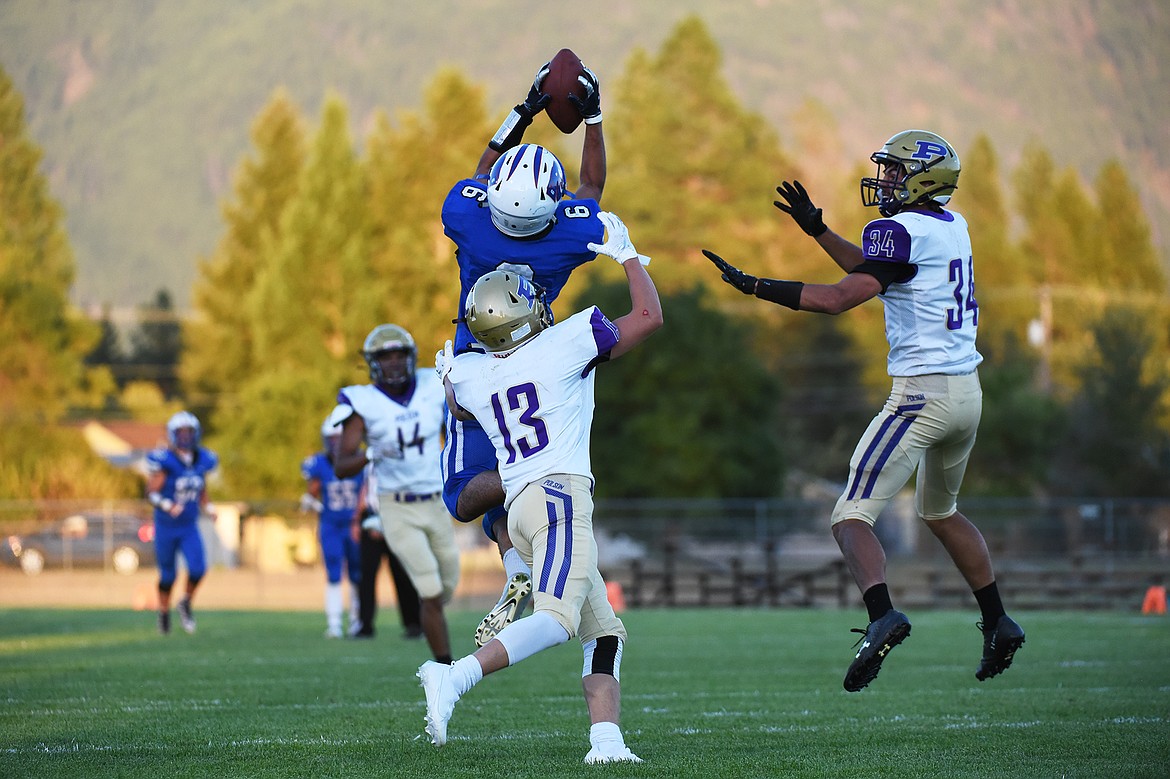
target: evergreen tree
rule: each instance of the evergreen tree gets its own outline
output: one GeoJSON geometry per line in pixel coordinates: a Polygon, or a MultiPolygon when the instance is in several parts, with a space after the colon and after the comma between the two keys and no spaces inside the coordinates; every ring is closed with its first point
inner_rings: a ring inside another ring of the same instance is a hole
{"type": "Polygon", "coordinates": [[[1112,307],[1090,329],[1093,347],[1077,366],[1081,386],[1071,405],[1071,418],[1077,421],[1066,428],[1053,477],[1054,487],[1063,495],[1134,497],[1164,497],[1170,495],[1170,436],[1162,423],[1170,380],[1164,365],[1155,358],[1153,333],[1147,318],[1129,307],[1112,307]]]}
{"type": "Polygon", "coordinates": [[[185,348],[179,368],[185,394],[193,407],[214,424],[214,408],[223,397],[236,392],[239,382],[253,370],[254,335],[247,310],[242,301],[253,288],[271,245],[278,239],[281,213],[296,192],[305,154],[305,133],[302,117],[286,91],[278,89],[253,123],[251,135],[255,155],[243,159],[235,176],[233,199],[222,207],[226,229],[213,254],[199,265],[200,275],[193,292],[195,315],[185,328],[185,348]]]}
{"type": "Polygon", "coordinates": [[[74,272],[73,258],[63,224],[63,215],[40,170],[41,152],[25,133],[23,100],[4,70],[0,67],[0,499],[47,499],[123,497],[134,493],[137,481],[131,474],[118,472],[91,452],[78,431],[57,426],[71,404],[98,402],[111,388],[107,369],[86,370],[84,358],[98,342],[100,330],[71,309],[67,299],[74,272]]]}
{"type": "Polygon", "coordinates": [[[284,209],[276,238],[264,247],[253,288],[242,303],[248,314],[247,326],[253,337],[252,370],[237,380],[239,395],[222,404],[217,442],[233,454],[233,469],[225,468],[225,481],[237,489],[279,489],[278,494],[291,496],[301,487],[297,465],[303,455],[317,447],[319,424],[333,404],[338,387],[349,381],[369,319],[352,305],[352,293],[370,284],[368,211],[365,179],[354,150],[345,103],[331,94],[323,106],[320,126],[316,132],[296,191],[284,209]],[[276,407],[278,403],[293,403],[292,408],[276,407]]]}
{"type": "Polygon", "coordinates": [[[155,382],[165,398],[174,398],[178,391],[176,367],[181,357],[183,347],[180,322],[174,310],[170,293],[164,289],[157,292],[153,303],[141,306],[138,311],[139,323],[130,336],[130,353],[126,361],[126,375],[128,379],[155,382]]]}
{"type": "Polygon", "coordinates": [[[442,233],[441,204],[455,182],[472,176],[492,131],[483,103],[483,91],[453,69],[441,70],[426,90],[424,110],[401,115],[399,126],[393,129],[384,114],[379,114],[367,143],[367,168],[370,190],[372,290],[377,290],[377,300],[367,324],[367,331],[381,322],[393,322],[408,328],[419,346],[420,364],[431,364],[433,355],[453,333],[452,319],[458,314],[459,276],[452,242],[442,233]]]}
{"type": "MultiPolygon", "coordinates": [[[[772,204],[776,183],[793,167],[781,150],[777,135],[760,115],[743,108],[722,76],[720,50],[700,18],[692,15],[679,22],[655,57],[636,49],[620,78],[604,85],[607,142],[611,164],[605,192],[605,207],[623,217],[641,252],[665,260],[655,279],[662,287],[687,286],[698,279],[707,285],[714,271],[698,248],[710,247],[731,260],[749,264],[757,275],[779,276],[785,254],[806,251],[798,231],[778,229],[782,222],[772,204]]],[[[729,288],[715,293],[730,301],[737,293],[729,288]]]]}
{"type": "MultiPolygon", "coordinates": [[[[778,422],[774,417],[779,386],[753,354],[750,327],[719,312],[704,301],[710,297],[697,287],[663,295],[662,304],[667,325],[639,348],[597,369],[596,404],[592,441],[592,464],[600,498],[688,497],[764,497],[780,495],[785,468],[775,434],[778,422]]],[[[584,288],[573,311],[594,304],[609,316],[618,316],[629,308],[629,291],[624,282],[594,281],[584,288]]]]}
{"type": "Polygon", "coordinates": [[[48,423],[57,421],[84,388],[86,379],[83,359],[99,338],[99,328],[72,310],[67,299],[74,275],[73,255],[64,229],[62,209],[50,194],[47,181],[39,169],[42,156],[40,149],[26,137],[23,100],[5,71],[0,68],[0,420],[28,415],[48,423]]]}

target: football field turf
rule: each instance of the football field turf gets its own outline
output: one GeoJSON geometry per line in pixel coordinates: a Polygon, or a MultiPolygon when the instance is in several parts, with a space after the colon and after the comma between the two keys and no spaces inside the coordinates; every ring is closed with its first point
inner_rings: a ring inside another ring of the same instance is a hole
{"type": "MultiPolygon", "coordinates": [[[[202,611],[197,634],[156,635],[152,613],[108,610],[0,609],[0,777],[425,777],[795,777],[1165,777],[1170,775],[1170,618],[1125,613],[1023,612],[1014,615],[1027,631],[1027,641],[1007,673],[979,684],[973,677],[982,646],[974,612],[910,612],[913,634],[891,654],[876,682],[857,694],[840,687],[863,612],[737,609],[627,611],[623,616],[631,635],[623,662],[623,731],[642,765],[584,766],[589,724],[580,691],[581,651],[575,640],[485,679],[457,704],[446,746],[438,750],[422,735],[424,703],[413,672],[427,656],[425,643],[401,639],[388,609],[373,641],[326,641],[320,613],[202,611]]],[[[457,655],[468,652],[479,613],[459,612],[450,615],[457,655]]]]}

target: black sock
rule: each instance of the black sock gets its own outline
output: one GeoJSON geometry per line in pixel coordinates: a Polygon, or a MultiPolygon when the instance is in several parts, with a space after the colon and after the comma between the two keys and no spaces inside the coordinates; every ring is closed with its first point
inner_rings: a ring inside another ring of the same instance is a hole
{"type": "Polygon", "coordinates": [[[885,582],[873,586],[866,591],[863,595],[863,600],[867,608],[870,621],[872,622],[880,618],[893,608],[887,585],[885,582]]]}
{"type": "Polygon", "coordinates": [[[999,618],[1006,613],[997,587],[997,583],[993,581],[992,583],[973,592],[981,611],[984,626],[989,629],[993,628],[999,618]]]}
{"type": "Polygon", "coordinates": [[[448,654],[449,655],[436,656],[435,661],[441,664],[452,665],[454,661],[453,660],[452,656],[448,654]]]}

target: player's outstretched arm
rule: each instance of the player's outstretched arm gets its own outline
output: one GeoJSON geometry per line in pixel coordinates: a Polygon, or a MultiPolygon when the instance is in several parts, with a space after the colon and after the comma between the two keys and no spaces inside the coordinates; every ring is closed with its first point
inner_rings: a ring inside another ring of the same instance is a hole
{"type": "Polygon", "coordinates": [[[602,244],[589,243],[587,248],[611,257],[622,265],[627,277],[631,298],[631,309],[629,313],[612,321],[619,331],[619,341],[610,352],[610,358],[614,359],[631,350],[663,325],[663,317],[658,292],[645,267],[650,262],[649,258],[639,254],[630,241],[627,228],[616,215],[602,211],[598,216],[607,228],[606,241],[602,244]]]}
{"type": "Polygon", "coordinates": [[[546,62],[538,71],[524,100],[513,108],[490,140],[487,147],[481,157],[475,173],[476,178],[485,177],[489,174],[495,161],[508,150],[520,144],[526,130],[531,124],[535,116],[545,109],[551,100],[550,96],[543,93],[542,85],[550,70],[551,62],[546,62]]]}
{"type": "Polygon", "coordinates": [[[594,199],[600,202],[607,175],[607,163],[602,124],[602,112],[600,98],[600,85],[597,76],[588,68],[584,66],[583,73],[579,78],[585,88],[585,98],[580,98],[574,94],[570,94],[569,99],[581,114],[585,129],[581,166],[580,185],[575,194],[578,199],[594,199]]]}
{"type": "Polygon", "coordinates": [[[792,183],[785,181],[775,189],[781,200],[774,200],[774,206],[791,217],[796,224],[808,235],[814,238],[825,252],[848,274],[865,259],[860,247],[843,238],[827,227],[824,223],[822,209],[815,206],[801,182],[795,179],[792,183]]]}

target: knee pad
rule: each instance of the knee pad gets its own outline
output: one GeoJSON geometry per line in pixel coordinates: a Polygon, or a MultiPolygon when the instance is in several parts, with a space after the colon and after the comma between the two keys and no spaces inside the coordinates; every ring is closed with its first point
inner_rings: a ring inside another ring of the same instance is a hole
{"type": "Polygon", "coordinates": [[[158,591],[164,594],[168,594],[171,592],[174,582],[173,580],[166,582],[160,580],[158,586],[158,591]]]}
{"type": "Polygon", "coordinates": [[[620,682],[620,667],[623,647],[623,643],[618,636],[608,635],[591,640],[583,645],[584,659],[582,677],[600,673],[610,675],[620,682]]]}

